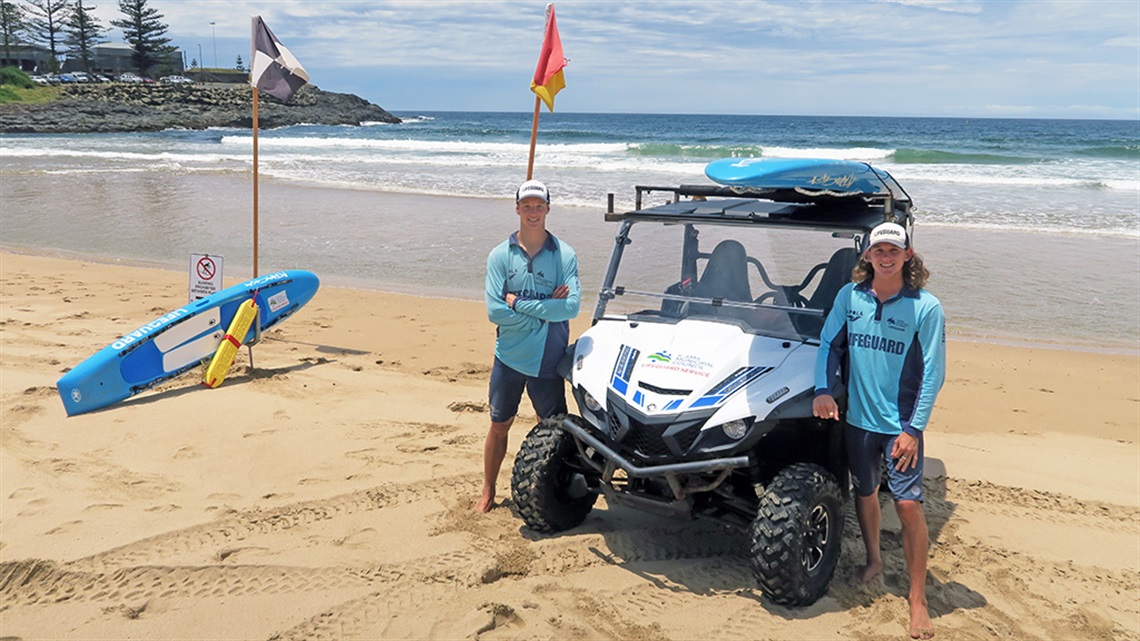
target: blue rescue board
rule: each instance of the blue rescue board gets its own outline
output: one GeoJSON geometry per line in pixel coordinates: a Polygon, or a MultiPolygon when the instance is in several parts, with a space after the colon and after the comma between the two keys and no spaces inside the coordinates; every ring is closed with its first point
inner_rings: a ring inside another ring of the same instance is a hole
{"type": "Polygon", "coordinates": [[[67,372],[56,384],[68,416],[85,413],[117,402],[197,367],[203,359],[213,356],[240,304],[254,296],[259,310],[257,321],[242,340],[242,345],[252,341],[258,330],[265,331],[296,312],[313,297],[319,286],[319,279],[311,271],[289,270],[262,276],[220,291],[164,315],[123,336],[67,372]]]}
{"type": "Polygon", "coordinates": [[[715,182],[727,186],[779,190],[793,190],[811,193],[818,192],[824,195],[876,194],[890,192],[884,181],[893,181],[889,174],[872,168],[869,164],[855,161],[785,158],[727,158],[709,162],[705,170],[706,176],[715,182]]]}

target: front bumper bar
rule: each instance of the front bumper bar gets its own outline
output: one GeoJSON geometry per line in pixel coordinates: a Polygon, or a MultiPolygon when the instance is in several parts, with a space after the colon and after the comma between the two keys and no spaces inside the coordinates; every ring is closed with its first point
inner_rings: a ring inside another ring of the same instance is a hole
{"type": "MultiPolygon", "coordinates": [[[[565,418],[560,425],[561,429],[570,433],[582,443],[595,450],[614,466],[620,468],[631,478],[649,478],[662,477],[673,479],[678,475],[699,473],[726,472],[749,465],[749,456],[743,456],[639,467],[608,446],[570,418],[565,418]]],[[[690,492],[696,489],[690,487],[690,492]]]]}

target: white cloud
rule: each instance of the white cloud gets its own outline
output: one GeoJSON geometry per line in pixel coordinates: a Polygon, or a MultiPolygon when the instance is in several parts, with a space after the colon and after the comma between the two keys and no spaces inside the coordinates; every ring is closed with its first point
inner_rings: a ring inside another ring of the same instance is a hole
{"type": "MultiPolygon", "coordinates": [[[[991,2],[978,0],[726,1],[609,2],[598,0],[562,1],[555,6],[569,64],[567,90],[558,96],[561,109],[586,111],[629,110],[718,113],[843,113],[844,108],[861,113],[940,115],[959,109],[984,114],[1021,109],[1043,116],[1086,110],[1089,115],[1134,114],[1140,92],[1140,65],[1134,55],[1120,53],[1140,47],[1140,4],[1132,0],[1014,0],[991,2]]],[[[384,98],[409,108],[463,109],[469,103],[492,109],[517,109],[517,97],[498,94],[499,88],[528,84],[541,44],[544,1],[390,2],[354,0],[152,0],[151,5],[166,17],[173,43],[213,64],[215,40],[218,64],[231,65],[236,55],[249,56],[249,16],[258,12],[324,89],[339,90],[324,79],[350,84],[368,98],[372,87],[383,86],[384,98]],[[464,88],[465,95],[449,95],[447,104],[439,104],[439,84],[464,88]]],[[[97,13],[105,21],[118,15],[114,2],[99,3],[97,13]]]]}

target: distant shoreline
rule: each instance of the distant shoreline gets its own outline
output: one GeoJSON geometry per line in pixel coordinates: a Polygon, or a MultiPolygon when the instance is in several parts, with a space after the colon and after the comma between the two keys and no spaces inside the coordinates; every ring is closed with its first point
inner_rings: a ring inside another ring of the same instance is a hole
{"type": "MultiPolygon", "coordinates": [[[[114,83],[68,86],[55,101],[37,104],[6,103],[0,106],[0,133],[14,134],[107,133],[154,131],[176,128],[203,129],[214,127],[252,128],[252,94],[248,85],[211,83],[188,85],[133,84],[114,83]]],[[[288,104],[265,95],[259,101],[259,128],[274,128],[300,124],[341,125],[360,125],[366,122],[401,123],[401,119],[378,106],[354,95],[323,91],[313,85],[300,89],[288,104]]]]}

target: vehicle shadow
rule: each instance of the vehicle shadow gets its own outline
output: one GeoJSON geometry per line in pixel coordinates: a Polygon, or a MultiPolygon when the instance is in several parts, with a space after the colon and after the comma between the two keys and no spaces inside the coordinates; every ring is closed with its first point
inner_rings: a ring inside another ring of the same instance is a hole
{"type": "MultiPolygon", "coordinates": [[[[599,504],[582,525],[558,535],[599,534],[605,542],[604,550],[590,545],[590,552],[609,564],[630,572],[661,589],[707,596],[727,593],[756,601],[773,614],[790,620],[810,618],[829,612],[839,612],[866,606],[885,595],[906,597],[909,584],[902,547],[901,530],[889,493],[879,492],[883,518],[881,546],[885,567],[882,576],[864,585],[855,581],[866,556],[852,502],[847,500],[841,556],[826,596],[815,604],[804,608],[781,607],[765,599],[751,572],[748,556],[749,535],[746,531],[705,520],[683,521],[641,512],[628,507],[599,504]]],[[[956,505],[946,498],[946,467],[941,460],[927,457],[924,484],[926,515],[932,551],[947,543],[943,539],[956,505]]],[[[979,608],[988,604],[985,596],[956,581],[942,581],[928,571],[927,590],[932,617],[942,616],[958,610],[979,608]]],[[[547,538],[522,527],[519,533],[533,540],[547,538]]]]}

